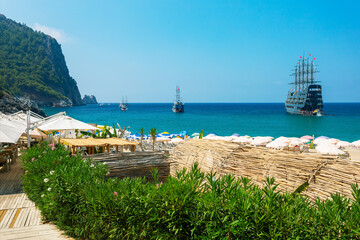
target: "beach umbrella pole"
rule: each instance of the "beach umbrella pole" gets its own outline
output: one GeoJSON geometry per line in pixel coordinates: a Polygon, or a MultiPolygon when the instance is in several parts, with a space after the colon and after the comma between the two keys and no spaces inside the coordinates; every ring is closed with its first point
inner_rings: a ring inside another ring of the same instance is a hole
{"type": "Polygon", "coordinates": [[[27,113],[27,147],[30,148],[30,132],[29,134],[30,128],[30,110],[28,110],[27,113]]]}

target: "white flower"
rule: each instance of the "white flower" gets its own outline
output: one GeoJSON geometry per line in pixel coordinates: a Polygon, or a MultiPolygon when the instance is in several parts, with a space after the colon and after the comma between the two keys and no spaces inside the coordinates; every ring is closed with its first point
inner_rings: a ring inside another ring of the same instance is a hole
{"type": "Polygon", "coordinates": [[[94,164],[91,164],[90,167],[94,167],[94,164]]]}
{"type": "Polygon", "coordinates": [[[44,197],[44,194],[42,194],[41,197],[44,197]]]}
{"type": "Polygon", "coordinates": [[[50,187],[46,190],[51,191],[51,188],[50,187]]]}
{"type": "Polygon", "coordinates": [[[44,180],[45,183],[49,182],[49,180],[50,179],[46,178],[44,180]]]}
{"type": "Polygon", "coordinates": [[[55,171],[53,169],[51,172],[50,170],[50,175],[53,175],[55,171]]]}
{"type": "Polygon", "coordinates": [[[108,171],[106,175],[109,175],[111,173],[109,172],[108,171]]]}

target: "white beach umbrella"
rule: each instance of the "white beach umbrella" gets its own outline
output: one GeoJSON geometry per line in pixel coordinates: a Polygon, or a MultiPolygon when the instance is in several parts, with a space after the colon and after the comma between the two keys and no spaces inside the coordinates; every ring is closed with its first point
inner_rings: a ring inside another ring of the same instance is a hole
{"type": "MultiPolygon", "coordinates": [[[[27,124],[27,114],[23,112],[19,112],[11,115],[8,116],[12,119],[20,122],[24,124],[27,124]]],[[[42,119],[44,118],[42,118],[30,115],[30,123],[33,123],[38,121],[42,119]]]]}
{"type": "Polygon", "coordinates": [[[80,121],[75,119],[68,116],[59,116],[59,117],[52,119],[50,119],[39,125],[38,128],[45,131],[66,130],[72,130],[76,129],[81,130],[98,130],[98,128],[80,121]]]}
{"type": "Polygon", "coordinates": [[[280,141],[274,141],[269,143],[265,146],[268,148],[281,149],[289,145],[288,144],[288,143],[280,141]]]}
{"type": "Polygon", "coordinates": [[[227,136],[223,137],[219,137],[219,140],[222,140],[230,142],[231,141],[237,138],[236,136],[227,136]]]}
{"type": "Polygon", "coordinates": [[[273,138],[271,137],[254,137],[250,144],[253,145],[263,145],[268,143],[272,141],[273,138]]]}
{"type": "Polygon", "coordinates": [[[331,138],[329,139],[327,139],[326,142],[327,143],[336,145],[340,140],[339,139],[331,138]]]}
{"type": "Polygon", "coordinates": [[[336,143],[336,145],[338,148],[343,147],[353,146],[353,144],[349,142],[345,141],[340,141],[336,143]]]}
{"type": "Polygon", "coordinates": [[[253,140],[251,138],[243,136],[239,136],[241,137],[234,138],[232,141],[232,142],[243,143],[249,143],[253,140]]]}
{"type": "Polygon", "coordinates": [[[321,136],[316,138],[315,137],[314,144],[317,144],[327,139],[331,139],[330,138],[325,136],[321,136]]]}
{"type": "Polygon", "coordinates": [[[217,140],[221,139],[217,136],[212,134],[210,134],[205,137],[203,138],[205,139],[213,140],[217,140]]]}
{"type": "Polygon", "coordinates": [[[311,141],[310,139],[301,138],[299,139],[303,142],[301,143],[307,143],[311,141]]]}
{"type": "Polygon", "coordinates": [[[0,123],[0,142],[3,143],[16,143],[24,131],[21,129],[16,128],[12,126],[6,125],[2,123],[0,123]]]}
{"type": "Polygon", "coordinates": [[[274,141],[275,143],[275,141],[278,142],[290,143],[291,142],[291,138],[281,136],[281,137],[276,138],[274,141]]]}
{"type": "Polygon", "coordinates": [[[5,116],[1,118],[0,119],[0,123],[4,124],[5,125],[20,129],[21,130],[25,132],[26,128],[26,123],[22,123],[18,121],[10,119],[9,117],[5,116]]]}
{"type": "Polygon", "coordinates": [[[171,139],[170,143],[179,143],[185,141],[183,139],[179,138],[174,138],[172,139],[171,139]]]}
{"type": "Polygon", "coordinates": [[[353,145],[357,147],[360,147],[360,140],[359,140],[352,142],[353,145]]]}
{"type": "Polygon", "coordinates": [[[293,140],[292,138],[289,144],[289,146],[297,146],[305,144],[302,142],[303,141],[297,138],[293,138],[293,140]]]}
{"type": "Polygon", "coordinates": [[[344,151],[343,151],[339,149],[333,144],[322,144],[316,147],[317,152],[322,153],[320,154],[337,155],[344,154],[344,151]]]}
{"type": "Polygon", "coordinates": [[[167,137],[158,137],[157,136],[156,141],[170,141],[171,139],[167,137]]]}

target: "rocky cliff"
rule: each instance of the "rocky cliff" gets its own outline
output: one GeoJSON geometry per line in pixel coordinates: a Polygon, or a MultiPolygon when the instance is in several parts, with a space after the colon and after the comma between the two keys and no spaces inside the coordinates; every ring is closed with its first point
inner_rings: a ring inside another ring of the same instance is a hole
{"type": "Polygon", "coordinates": [[[82,99],[85,104],[98,104],[98,103],[95,96],[93,95],[85,95],[83,99],[82,99]]]}
{"type": "Polygon", "coordinates": [[[61,47],[55,39],[41,32],[37,32],[23,24],[17,23],[0,14],[0,89],[15,97],[27,97],[41,106],[65,105],[67,106],[84,104],[81,97],[76,81],[70,76],[61,47]]]}
{"type": "Polygon", "coordinates": [[[24,97],[16,98],[6,93],[7,92],[0,91],[0,112],[7,114],[11,114],[22,110],[23,111],[31,110],[31,111],[36,113],[42,116],[46,117],[46,115],[43,111],[39,109],[36,103],[28,98],[24,97]]]}

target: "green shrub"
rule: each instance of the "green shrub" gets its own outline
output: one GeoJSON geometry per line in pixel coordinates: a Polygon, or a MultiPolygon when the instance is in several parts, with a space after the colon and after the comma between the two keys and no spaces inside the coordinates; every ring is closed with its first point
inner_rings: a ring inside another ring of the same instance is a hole
{"type": "Polygon", "coordinates": [[[311,202],[305,197],[295,194],[278,192],[273,179],[267,179],[263,188],[256,186],[247,178],[236,179],[230,175],[218,177],[213,173],[203,174],[195,163],[190,172],[185,170],[178,172],[176,177],[169,177],[165,183],[158,182],[156,172],[154,170],[154,182],[148,182],[143,178],[106,179],[107,168],[103,165],[92,164],[90,160],[85,160],[79,155],[72,155],[62,146],[41,145],[32,148],[22,155],[25,172],[23,176],[23,187],[29,198],[35,202],[41,211],[44,218],[54,222],[71,236],[82,239],[321,239],[360,239],[360,191],[357,185],[353,186],[354,201],[335,193],[330,200],[311,202]]]}

